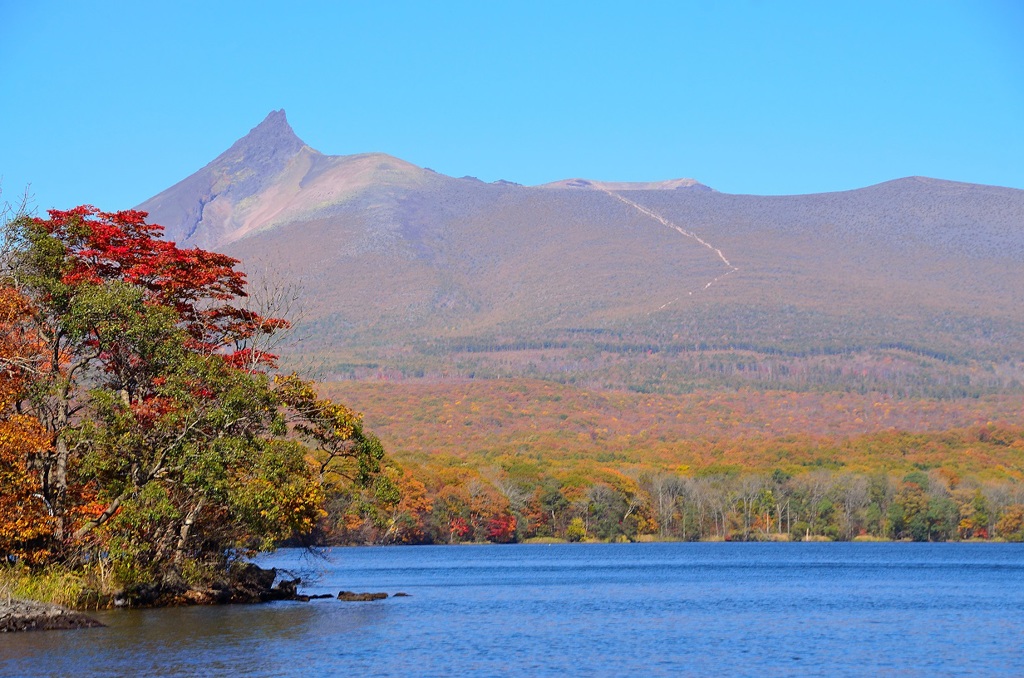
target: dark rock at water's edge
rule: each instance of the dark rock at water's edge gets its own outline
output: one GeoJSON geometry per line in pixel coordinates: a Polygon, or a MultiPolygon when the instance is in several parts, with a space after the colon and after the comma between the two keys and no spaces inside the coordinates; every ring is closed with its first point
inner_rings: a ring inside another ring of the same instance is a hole
{"type": "Polygon", "coordinates": [[[16,599],[0,600],[0,633],[39,630],[62,630],[99,627],[105,626],[98,621],[84,614],[53,604],[16,599]]]}
{"type": "Polygon", "coordinates": [[[393,595],[393,597],[411,597],[410,594],[403,592],[398,592],[393,595]]]}
{"type": "Polygon", "coordinates": [[[302,594],[297,594],[292,597],[288,600],[292,600],[300,602],[308,602],[313,600],[328,599],[336,597],[331,594],[316,594],[312,595],[302,594]]]}
{"type": "Polygon", "coordinates": [[[166,581],[160,585],[149,585],[129,590],[113,601],[115,607],[152,607],[229,604],[247,604],[283,600],[303,600],[296,590],[302,579],[282,580],[275,585],[279,572],[275,569],[264,569],[252,563],[237,563],[220,579],[203,588],[191,587],[183,582],[166,581]]]}
{"type": "Polygon", "coordinates": [[[360,602],[386,599],[389,594],[381,592],[375,593],[357,593],[349,591],[341,591],[336,598],[341,601],[352,602],[360,602]]]}

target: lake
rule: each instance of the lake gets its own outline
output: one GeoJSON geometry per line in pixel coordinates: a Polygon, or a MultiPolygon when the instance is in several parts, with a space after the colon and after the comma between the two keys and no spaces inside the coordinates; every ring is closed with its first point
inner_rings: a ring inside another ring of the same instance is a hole
{"type": "Polygon", "coordinates": [[[0,675],[88,676],[295,675],[403,676],[408,675],[665,675],[884,675],[1024,675],[1024,544],[798,543],[659,543],[345,548],[325,550],[325,559],[285,549],[259,562],[293,571],[309,582],[303,592],[336,594],[339,590],[405,592],[411,596],[357,604],[326,600],[261,605],[97,612],[107,629],[0,635],[0,675]]]}

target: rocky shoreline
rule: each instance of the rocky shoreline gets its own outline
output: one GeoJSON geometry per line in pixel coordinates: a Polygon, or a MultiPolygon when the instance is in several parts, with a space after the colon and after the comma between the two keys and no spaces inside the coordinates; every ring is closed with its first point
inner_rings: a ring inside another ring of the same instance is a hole
{"type": "Polygon", "coordinates": [[[39,630],[61,630],[100,627],[105,626],[86,614],[53,604],[12,598],[10,599],[0,599],[0,633],[39,630]]]}
{"type": "MultiPolygon", "coordinates": [[[[345,602],[366,602],[387,599],[389,594],[383,592],[361,593],[342,591],[338,594],[303,595],[297,592],[302,579],[285,579],[275,583],[278,573],[275,569],[263,569],[251,563],[236,570],[231,582],[220,582],[209,588],[202,589],[176,588],[144,588],[106,600],[104,606],[117,608],[134,607],[166,607],[196,605],[247,604],[286,600],[305,602],[317,599],[332,598],[345,602]]],[[[81,612],[55,604],[14,598],[0,599],[0,633],[39,630],[61,630],[100,627],[105,625],[81,612]]],[[[409,597],[408,593],[398,592],[391,597],[409,597]]]]}

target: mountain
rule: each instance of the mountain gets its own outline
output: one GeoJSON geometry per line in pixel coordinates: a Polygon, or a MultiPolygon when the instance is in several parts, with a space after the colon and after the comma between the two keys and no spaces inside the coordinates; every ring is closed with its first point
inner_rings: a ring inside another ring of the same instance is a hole
{"type": "Polygon", "coordinates": [[[351,156],[326,156],[309,147],[297,137],[288,123],[284,110],[271,112],[264,121],[204,168],[139,206],[165,227],[165,236],[176,242],[205,247],[222,247],[251,233],[283,223],[291,223],[320,215],[324,206],[340,204],[368,187],[387,184],[413,189],[428,181],[430,172],[383,154],[366,154],[351,156]]]}
{"type": "Polygon", "coordinates": [[[336,376],[461,377],[529,376],[597,386],[680,392],[709,386],[876,390],[902,394],[963,395],[1022,389],[1024,368],[1024,191],[913,177],[843,192],[790,197],[722,194],[692,179],[632,184],[572,179],[534,187],[449,177],[383,154],[327,156],[301,142],[278,110],[206,167],[140,205],[173,241],[232,253],[256,276],[268,270],[299,283],[303,292],[303,354],[321,357],[336,376]]]}

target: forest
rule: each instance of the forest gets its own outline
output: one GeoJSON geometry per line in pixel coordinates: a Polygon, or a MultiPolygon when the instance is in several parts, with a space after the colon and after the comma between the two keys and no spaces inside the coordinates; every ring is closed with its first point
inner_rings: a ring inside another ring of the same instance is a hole
{"type": "Polygon", "coordinates": [[[732,304],[691,308],[665,322],[631,320],[612,323],[607,328],[517,329],[515,334],[413,338],[399,349],[392,347],[392,335],[353,336],[352,347],[343,342],[328,344],[324,338],[340,331],[325,319],[312,322],[309,348],[322,357],[336,379],[362,380],[383,375],[395,379],[497,379],[530,378],[576,386],[659,394],[679,394],[748,388],[823,393],[842,391],[879,394],[900,398],[960,398],[1024,392],[1024,369],[1017,358],[1021,350],[1021,322],[1011,318],[981,318],[941,311],[923,319],[880,317],[880,309],[865,309],[851,319],[814,311],[732,304]]]}
{"type": "Polygon", "coordinates": [[[335,544],[510,542],[537,540],[600,541],[707,540],[853,540],[878,539],[936,541],[981,539],[1024,540],[1024,428],[986,426],[927,434],[866,434],[827,450],[821,440],[795,438],[741,442],[731,455],[722,446],[699,454],[675,456],[673,461],[688,460],[688,464],[624,453],[582,451],[561,456],[538,453],[410,455],[403,470],[394,462],[385,468],[401,495],[385,505],[368,489],[350,491],[331,498],[326,519],[318,526],[317,541],[335,544]]]}
{"type": "Polygon", "coordinates": [[[326,383],[323,392],[368,412],[367,421],[389,449],[389,465],[402,465],[406,494],[416,502],[383,512],[356,494],[331,506],[326,540],[344,543],[447,542],[464,540],[593,539],[950,539],[1018,538],[1012,519],[1024,501],[1024,430],[1017,425],[1022,401],[1012,394],[974,399],[895,399],[879,394],[795,392],[746,390],[671,395],[595,390],[536,380],[452,380],[437,383],[392,381],[326,383]],[[491,537],[490,520],[505,531],[491,537]]]}

